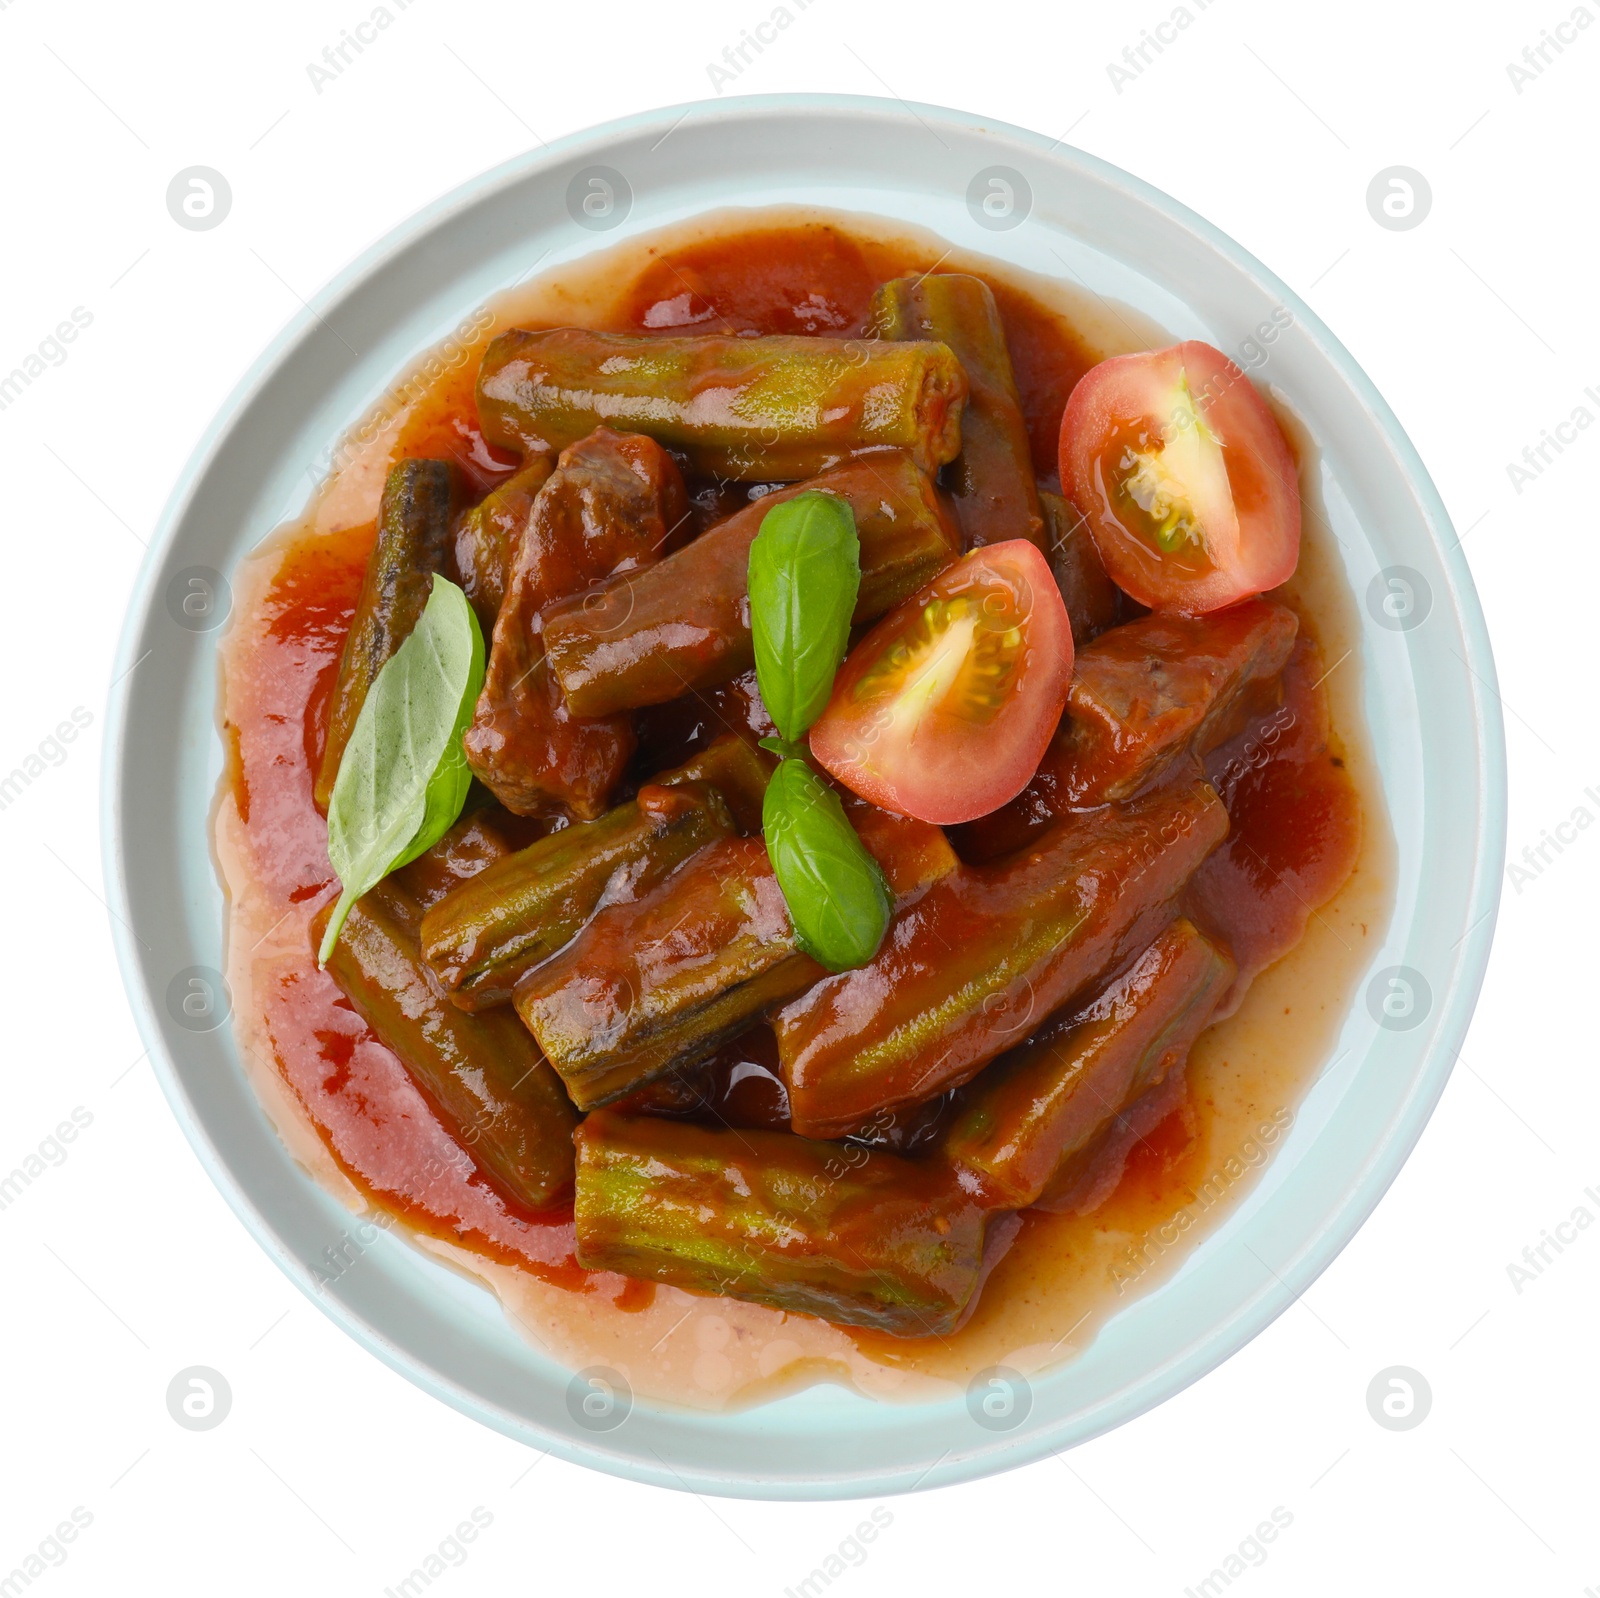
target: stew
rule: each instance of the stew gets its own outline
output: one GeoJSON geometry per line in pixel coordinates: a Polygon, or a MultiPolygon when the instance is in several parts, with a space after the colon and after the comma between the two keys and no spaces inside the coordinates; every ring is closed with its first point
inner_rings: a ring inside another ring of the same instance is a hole
{"type": "Polygon", "coordinates": [[[303,911],[255,991],[278,1066],[346,1174],[411,1225],[560,1287],[625,1302],[662,1284],[910,1342],[952,1335],[1002,1283],[995,1267],[1035,1217],[1094,1206],[1183,1120],[1190,1053],[1345,884],[1361,847],[1362,805],[1329,723],[1315,620],[1284,583],[1302,532],[1289,445],[1237,366],[1192,342],[1107,373],[998,273],[926,270],[798,229],[727,233],[638,272],[623,308],[586,326],[505,326],[395,431],[377,520],[294,543],[257,596],[248,667],[229,665],[230,795],[260,894],[303,911]],[[447,681],[415,717],[456,715],[455,694],[475,695],[442,763],[466,761],[472,786],[407,766],[419,744],[378,689],[440,584],[458,587],[487,654],[480,683],[447,681]],[[355,901],[322,966],[314,956],[340,885],[327,867],[359,825],[403,862],[355,901]],[[1225,393],[1228,415],[1271,426],[1272,491],[1228,471],[1205,406],[1225,393]],[[1146,412],[1174,392],[1195,414],[1154,428],[1146,412]],[[363,790],[341,773],[359,732],[363,790]]]}

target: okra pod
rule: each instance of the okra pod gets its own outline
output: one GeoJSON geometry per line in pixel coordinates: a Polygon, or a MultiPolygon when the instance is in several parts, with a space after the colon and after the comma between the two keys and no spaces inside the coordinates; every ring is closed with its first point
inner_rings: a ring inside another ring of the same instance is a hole
{"type": "MultiPolygon", "coordinates": [[[[761,836],[713,841],[649,894],[601,908],[574,940],[520,983],[513,1002],[580,1108],[587,1110],[615,1100],[664,1072],[694,1067],[772,1008],[800,993],[823,974],[822,968],[796,948],[789,916],[761,836]]],[[[860,805],[848,812],[899,900],[907,901],[956,868],[956,859],[937,828],[860,805]]]]}
{"type": "Polygon", "coordinates": [[[695,783],[706,783],[721,795],[740,831],[748,835],[762,830],[762,807],[768,781],[776,764],[776,758],[736,734],[722,734],[678,767],[658,773],[651,781],[667,786],[695,783]]]}
{"type": "Polygon", "coordinates": [[[967,548],[1021,537],[1044,548],[1044,528],[1028,438],[1002,322],[992,291],[980,278],[964,274],[929,274],[886,281],[875,293],[871,310],[871,332],[886,340],[934,340],[948,346],[966,373],[970,390],[962,413],[960,452],[941,474],[951,492],[967,548]]]}
{"type": "Polygon", "coordinates": [[[555,467],[554,456],[537,455],[529,457],[518,471],[460,519],[454,539],[455,562],[463,591],[475,610],[486,637],[491,634],[511,576],[516,554],[531,519],[534,501],[555,467]]]}
{"type": "Polygon", "coordinates": [[[431,979],[416,942],[420,907],[390,881],[364,895],[351,910],[326,968],[360,1015],[398,1057],[457,1138],[485,1172],[510,1197],[533,1209],[546,1208],[570,1188],[573,1169],[572,1132],[578,1118],[557,1076],[510,1011],[470,1016],[449,1003],[431,979]]]}
{"type": "Polygon", "coordinates": [[[602,1112],[588,1116],[577,1133],[576,1236],[580,1264],[692,1290],[730,1296],[906,1337],[945,1335],[958,1325],[982,1275],[987,1214],[944,1168],[868,1149],[811,1141],[782,1132],[751,1130],[716,1131],[685,1123],[602,1112]]]}
{"type": "MultiPolygon", "coordinates": [[[[569,708],[576,715],[597,716],[670,701],[687,692],[725,683],[753,666],[747,575],[751,546],[768,509],[803,490],[799,487],[772,493],[716,525],[672,556],[643,570],[622,574],[548,610],[544,619],[545,648],[569,708]]],[[[861,544],[862,579],[854,615],[856,623],[873,620],[910,595],[957,558],[960,538],[931,482],[902,451],[856,459],[803,485],[804,490],[835,494],[852,507],[861,544]]]]}
{"type": "Polygon", "coordinates": [[[625,874],[627,891],[635,895],[647,891],[708,842],[733,833],[733,822],[722,796],[702,782],[681,786],[646,785],[632,800],[594,821],[570,826],[496,862],[430,909],[420,927],[422,952],[439,985],[461,1009],[475,1012],[509,1001],[517,981],[564,946],[593,913],[602,896],[625,874]]]}
{"type": "Polygon", "coordinates": [[[998,1208],[1024,1209],[1038,1201],[1062,1174],[1072,1175],[1077,1161],[1123,1109],[1181,1065],[1234,978],[1234,961],[1186,920],[1178,920],[1088,1006],[1048,1028],[1031,1041],[997,1061],[969,1086],[963,1111],[944,1139],[943,1154],[952,1164],[975,1173],[998,1208]]]}
{"type": "Polygon", "coordinates": [[[918,1103],[961,1084],[1149,942],[1173,914],[1172,900],[1228,829],[1227,812],[1210,786],[1197,782],[1170,787],[1142,800],[1059,822],[1026,852],[989,867],[965,867],[944,877],[898,915],[877,955],[866,966],[826,977],[781,1010],[774,1020],[795,1129],[806,1136],[843,1136],[883,1111],[918,1103]]]}
{"type": "Polygon", "coordinates": [[[478,379],[478,407],[485,437],[492,444],[529,453],[557,452],[602,424],[644,433],[686,453],[698,474],[747,481],[795,481],[808,478],[863,450],[905,448],[930,473],[958,453],[967,380],[956,357],[942,344],[920,341],[901,344],[795,336],[634,336],[566,328],[549,331],[511,330],[498,336],[485,352],[478,379]]]}
{"type": "Polygon", "coordinates": [[[696,1065],[769,1008],[793,996],[818,977],[822,969],[794,948],[788,915],[761,838],[726,838],[709,845],[651,894],[602,909],[565,949],[529,975],[515,993],[515,1009],[561,1076],[573,1101],[584,1111],[605,1104],[671,1068],[696,1065]]]}
{"type": "Polygon", "coordinates": [[[634,749],[634,735],[626,717],[583,719],[570,711],[548,669],[540,618],[547,605],[619,570],[646,565],[663,555],[688,519],[687,500],[677,467],[656,442],[637,434],[619,435],[602,427],[561,453],[558,468],[538,495],[517,552],[510,583],[496,621],[483,690],[463,743],[471,770],[509,810],[526,815],[565,809],[586,820],[601,814],[634,749]]]}
{"type": "MultiPolygon", "coordinates": [[[[422,949],[437,980],[458,1006],[473,1011],[510,1000],[517,980],[564,945],[593,912],[621,872],[631,897],[646,890],[706,843],[733,830],[759,832],[762,798],[774,759],[743,740],[726,734],[676,769],[660,773],[631,801],[593,822],[580,823],[547,835],[519,851],[503,848],[477,872],[459,871],[453,889],[471,875],[470,888],[432,894],[422,929],[422,949]]],[[[405,869],[408,874],[426,866],[435,849],[405,869]]]]}
{"type": "Polygon", "coordinates": [[[1044,515],[1049,562],[1069,618],[1075,646],[1081,650],[1096,637],[1116,625],[1121,611],[1121,593],[1105,570],[1081,516],[1064,496],[1040,489],[1039,498],[1044,515]]]}
{"type": "Polygon", "coordinates": [[[371,684],[415,626],[431,591],[433,574],[445,569],[452,553],[450,533],[457,491],[457,478],[449,462],[407,458],[390,470],[381,500],[377,534],[342,655],[330,704],[327,735],[312,794],[319,810],[326,811],[342,757],[371,684]]]}

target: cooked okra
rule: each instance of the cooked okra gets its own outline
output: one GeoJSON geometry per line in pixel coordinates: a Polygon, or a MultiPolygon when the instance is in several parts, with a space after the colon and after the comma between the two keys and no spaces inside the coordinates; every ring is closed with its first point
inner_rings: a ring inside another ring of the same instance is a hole
{"type": "Polygon", "coordinates": [[[964,274],[926,273],[887,282],[878,289],[872,305],[872,330],[886,340],[935,340],[949,346],[966,372],[970,391],[962,414],[961,451],[945,470],[967,546],[1022,538],[1044,547],[1044,528],[1027,430],[1017,391],[1003,323],[991,288],[980,278],[964,274]]]}
{"type": "Polygon", "coordinates": [[[327,966],[335,981],[381,1041],[396,1053],[463,1146],[510,1197],[536,1210],[552,1204],[571,1187],[573,1166],[571,1135],[578,1118],[559,1080],[525,1030],[507,1010],[471,1016],[450,1003],[432,981],[417,942],[418,908],[394,883],[384,883],[361,898],[350,913],[327,966]]]}
{"type": "Polygon", "coordinates": [[[644,337],[565,328],[542,332],[513,330],[496,337],[485,354],[478,385],[479,410],[489,442],[529,453],[559,451],[600,426],[644,434],[687,454],[697,473],[760,482],[810,478],[862,450],[904,449],[929,473],[958,454],[968,377],[949,347],[929,340],[904,343],[781,336],[746,338],[718,336],[644,337]]]}
{"type": "Polygon", "coordinates": [[[602,1111],[586,1117],[578,1133],[576,1225],[580,1261],[590,1268],[616,1271],[693,1290],[737,1297],[907,1337],[945,1335],[957,1326],[981,1278],[987,1213],[944,1168],[883,1153],[757,1130],[723,1131],[653,1118],[628,1118],[602,1111]]]}
{"type": "Polygon", "coordinates": [[[440,460],[408,459],[395,464],[386,481],[379,514],[377,536],[343,650],[329,709],[327,733],[313,793],[318,808],[326,811],[343,754],[372,683],[413,629],[427,601],[435,574],[445,570],[451,554],[450,535],[459,482],[451,465],[440,460]]]}

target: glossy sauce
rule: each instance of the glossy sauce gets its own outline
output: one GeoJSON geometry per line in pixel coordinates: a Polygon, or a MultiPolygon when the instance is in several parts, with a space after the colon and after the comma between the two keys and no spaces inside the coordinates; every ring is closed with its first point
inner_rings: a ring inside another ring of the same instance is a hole
{"type": "MultiPolygon", "coordinates": [[[[1201,1036],[1187,1072],[1129,1117],[1096,1172],[1091,1214],[1027,1214],[965,1327],[950,1338],[906,1341],[579,1268],[569,1212],[533,1214],[506,1200],[450,1137],[396,1058],[376,1040],[312,957],[308,923],[335,888],[310,790],[337,662],[374,535],[377,498],[390,461],[410,454],[453,457],[481,495],[517,465],[482,440],[473,403],[473,377],[488,337],[503,327],[578,324],[604,330],[859,333],[878,281],[935,266],[986,275],[1002,307],[1037,462],[1052,467],[1061,412],[1076,377],[1102,356],[1166,341],[1128,311],[1111,316],[1058,286],[948,251],[941,241],[857,219],[788,212],[711,217],[594,257],[514,291],[426,376],[403,384],[407,403],[363,428],[302,522],[280,532],[241,569],[225,652],[224,707],[229,769],[216,820],[218,854],[231,899],[230,969],[240,1032],[261,1097],[297,1157],[352,1205],[395,1215],[419,1244],[491,1283],[526,1333],[569,1365],[616,1364],[639,1393],[707,1408],[748,1401],[825,1376],[880,1396],[918,1396],[998,1362],[1029,1371],[1070,1356],[1128,1295],[1158,1283],[1248,1188],[1322,1064],[1392,898],[1389,836],[1359,721],[1358,667],[1340,656],[1357,635],[1351,599],[1317,516],[1310,517],[1300,570],[1279,596],[1299,611],[1306,640],[1286,674],[1284,704],[1266,708],[1206,763],[1233,809],[1234,832],[1191,888],[1188,911],[1232,942],[1244,971],[1264,970],[1231,1017],[1201,1036]]],[[[764,1027],[730,1044],[695,1082],[657,1089],[659,1110],[703,1113],[739,1126],[781,1126],[787,1108],[764,1027]]],[[[767,729],[752,685],[740,682],[639,717],[641,776],[734,727],[767,729]]],[[[696,519],[710,520],[759,495],[750,485],[699,485],[696,519]]],[[[918,1148],[938,1125],[938,1105],[884,1139],[918,1148]]],[[[1301,447],[1303,490],[1311,488],[1309,452],[1301,447]]]]}

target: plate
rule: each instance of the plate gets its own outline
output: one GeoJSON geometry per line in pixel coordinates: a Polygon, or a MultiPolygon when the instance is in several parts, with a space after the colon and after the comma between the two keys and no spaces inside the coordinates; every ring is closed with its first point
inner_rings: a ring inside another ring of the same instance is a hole
{"type": "Polygon", "coordinates": [[[1396,419],[1351,357],[1299,298],[1235,243],[1165,195],[1103,162],[1025,131],[944,109],[855,97],[788,96],[711,101],[650,112],[565,139],[480,177],[425,210],[353,264],[277,339],[225,405],[184,472],[153,539],[131,603],[110,697],[102,837],[114,935],[133,1010],[166,1094],[206,1168],[252,1234],[326,1314],[408,1379],[489,1426],[570,1460],[664,1487],[761,1498],[856,1497],[947,1485],[1041,1458],[1116,1426],[1179,1391],[1252,1339],[1331,1263],[1393,1180],[1439,1098],[1469,1021],[1490,947],[1505,848],[1504,751],[1490,647],[1467,567],[1438,494],[1396,419]],[[1132,305],[1175,334],[1234,349],[1279,307],[1294,317],[1273,348],[1271,382],[1291,399],[1320,452],[1323,497],[1360,610],[1366,713],[1398,849],[1397,908],[1332,1055],[1260,1184],[1166,1283],[1117,1313],[1076,1360],[1031,1379],[1025,1409],[999,1430],[961,1399],[895,1406],[826,1384],[741,1413],[704,1415],[636,1401],[620,1425],[583,1407],[590,1389],[514,1334],[491,1295],[388,1233],[367,1226],[358,1268],[321,1287],[312,1271],[356,1224],[292,1159],[257,1102],[226,1023],[224,905],[208,841],[219,772],[217,626],[229,603],[226,574],[276,526],[300,512],[334,441],[363,415],[409,358],[444,338],[464,313],[525,272],[709,209],[780,203],[825,205],[914,223],[967,247],[1132,305]]]}

